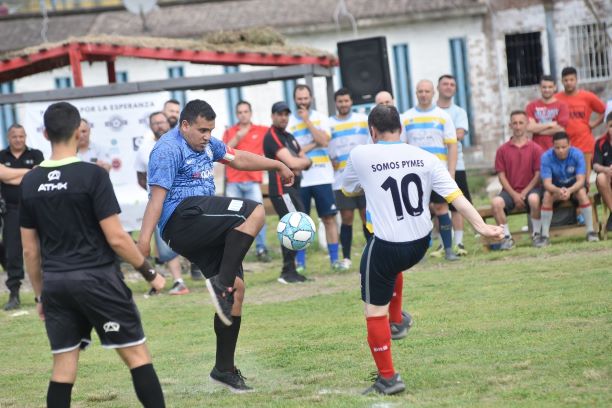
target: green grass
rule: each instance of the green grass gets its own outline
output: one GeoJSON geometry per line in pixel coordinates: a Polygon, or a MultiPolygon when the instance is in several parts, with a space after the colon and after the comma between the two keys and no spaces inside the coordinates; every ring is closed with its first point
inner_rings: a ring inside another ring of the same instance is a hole
{"type": "MultiPolygon", "coordinates": [[[[330,273],[325,253],[315,247],[309,251],[309,273],[316,281],[287,287],[276,282],[280,267],[280,254],[275,252],[272,264],[246,263],[247,297],[236,363],[258,392],[237,396],[211,385],[207,377],[214,361],[213,313],[202,282],[188,282],[193,293],[180,297],[160,296],[144,300],[145,285],[142,281],[130,282],[142,316],[148,341],[169,407],[233,406],[258,407],[391,407],[410,406],[447,407],[498,406],[611,406],[612,256],[611,241],[589,244],[580,239],[554,240],[552,246],[541,251],[531,248],[525,239],[514,251],[483,253],[474,241],[473,234],[466,231],[466,244],[473,254],[453,265],[429,258],[405,275],[404,307],[412,313],[416,322],[406,339],[392,344],[395,366],[406,382],[409,391],[397,397],[361,396],[360,392],[368,386],[367,375],[375,369],[367,345],[357,271],[359,256],[355,255],[353,271],[341,274],[330,273]]],[[[38,320],[28,294],[22,295],[28,315],[14,317],[0,311],[0,407],[43,407],[52,359],[43,326],[38,320]]],[[[96,337],[91,349],[81,354],[79,374],[73,393],[73,407],[138,407],[128,371],[113,351],[102,350],[96,337]]],[[[359,225],[355,226],[354,254],[364,245],[359,225]]],[[[274,226],[276,218],[270,217],[268,225],[274,226]]],[[[270,243],[275,232],[269,227],[270,243]]]]}

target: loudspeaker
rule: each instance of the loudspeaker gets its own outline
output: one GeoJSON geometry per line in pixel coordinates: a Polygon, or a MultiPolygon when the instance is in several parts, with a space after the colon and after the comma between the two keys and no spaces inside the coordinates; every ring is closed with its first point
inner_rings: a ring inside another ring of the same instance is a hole
{"type": "Polygon", "coordinates": [[[374,37],[337,43],[339,61],[342,84],[350,91],[354,104],[373,103],[377,93],[384,90],[392,93],[392,88],[387,51],[386,41],[386,37],[374,37]]]}

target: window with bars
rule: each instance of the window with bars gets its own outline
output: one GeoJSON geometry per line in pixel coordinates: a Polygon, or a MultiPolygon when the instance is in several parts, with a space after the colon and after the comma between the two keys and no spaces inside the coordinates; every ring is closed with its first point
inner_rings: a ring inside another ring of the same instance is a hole
{"type": "Polygon", "coordinates": [[[508,82],[510,87],[516,87],[533,85],[538,83],[543,72],[542,63],[542,53],[541,36],[540,32],[530,32],[532,33],[511,34],[505,36],[508,77],[508,82]]]}
{"type": "Polygon", "coordinates": [[[580,80],[588,80],[607,79],[612,77],[612,46],[606,34],[606,23],[600,24],[589,24],[570,27],[570,56],[573,66],[577,69],[580,80]]]}

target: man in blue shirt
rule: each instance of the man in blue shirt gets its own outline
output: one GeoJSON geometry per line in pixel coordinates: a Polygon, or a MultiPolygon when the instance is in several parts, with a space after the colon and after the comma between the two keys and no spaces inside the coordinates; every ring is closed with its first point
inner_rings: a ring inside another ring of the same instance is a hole
{"type": "Polygon", "coordinates": [[[555,201],[564,201],[573,198],[577,200],[582,214],[584,218],[587,231],[587,241],[592,242],[600,241],[593,228],[591,203],[586,190],[585,183],[586,167],[583,154],[579,149],[570,146],[568,135],[564,132],[560,132],[553,135],[553,147],[543,154],[541,160],[541,177],[543,181],[544,193],[541,210],[542,230],[541,239],[535,246],[542,247],[550,245],[549,233],[553,212],[553,205],[555,201]]]}
{"type": "Polygon", "coordinates": [[[199,266],[207,279],[206,284],[216,310],[214,325],[217,340],[216,363],[210,375],[212,380],[226,386],[236,393],[250,390],[240,372],[234,365],[234,355],[241,322],[241,312],[245,289],[243,278],[242,262],[253,241],[265,222],[265,213],[262,205],[254,201],[227,197],[216,197],[213,170],[213,162],[221,162],[239,170],[275,170],[284,184],[291,185],[294,179],[293,172],[281,162],[243,151],[233,149],[211,136],[215,123],[216,114],[209,104],[201,100],[193,100],[187,104],[181,113],[178,125],[160,138],[151,152],[148,170],[149,177],[150,197],[144,216],[138,246],[143,254],[148,255],[150,248],[150,241],[157,222],[163,239],[173,250],[199,266]]]}

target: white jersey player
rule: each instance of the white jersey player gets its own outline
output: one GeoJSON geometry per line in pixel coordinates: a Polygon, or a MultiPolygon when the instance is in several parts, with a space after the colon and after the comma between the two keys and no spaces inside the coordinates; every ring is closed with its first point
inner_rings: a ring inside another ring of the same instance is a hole
{"type": "Polygon", "coordinates": [[[433,190],[453,204],[482,236],[502,240],[504,230],[499,226],[487,225],[458,188],[442,161],[432,154],[417,147],[400,142],[401,123],[398,111],[392,106],[377,105],[370,113],[368,123],[374,144],[359,146],[352,150],[345,170],[342,188],[346,194],[365,192],[368,210],[371,214],[374,227],[374,236],[368,243],[363,253],[360,267],[362,300],[364,301],[369,345],[378,369],[378,375],[373,386],[365,391],[386,394],[394,394],[404,391],[405,385],[394,369],[391,354],[391,334],[387,315],[397,274],[413,266],[423,257],[428,247],[432,225],[429,212],[429,198],[433,190]]]}

